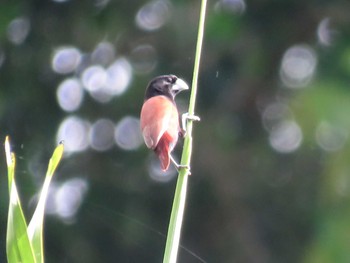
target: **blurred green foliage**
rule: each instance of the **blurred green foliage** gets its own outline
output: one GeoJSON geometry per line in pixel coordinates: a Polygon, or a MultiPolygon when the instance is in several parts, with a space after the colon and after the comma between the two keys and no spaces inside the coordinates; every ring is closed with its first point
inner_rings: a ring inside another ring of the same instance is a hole
{"type": "MultiPolygon", "coordinates": [[[[187,206],[179,262],[201,262],[193,253],[207,262],[348,262],[350,207],[349,127],[350,19],[350,3],[341,0],[329,1],[273,1],[209,0],[203,55],[199,81],[198,114],[202,121],[194,126],[194,148],[187,206]]],[[[156,75],[172,73],[191,81],[200,1],[169,1],[164,23],[157,29],[146,30],[135,22],[137,13],[151,1],[22,1],[6,1],[0,5],[0,136],[11,135],[13,148],[19,158],[16,174],[25,214],[31,214],[35,203],[31,199],[42,183],[47,161],[51,150],[57,143],[56,135],[62,121],[72,114],[92,123],[104,117],[117,123],[125,116],[138,116],[147,82],[156,75]],[[61,82],[68,77],[81,77],[82,69],[66,74],[59,74],[52,69],[53,53],[61,46],[77,47],[88,62],[94,49],[102,40],[111,43],[115,49],[115,57],[127,58],[134,69],[131,82],[126,92],[113,98],[107,103],[98,103],[86,90],[81,106],[73,112],[64,112],[57,101],[56,92],[61,82]],[[8,27],[16,18],[26,18],[30,25],[28,33],[20,43],[12,42],[8,27]],[[135,48],[148,44],[155,50],[153,57],[135,55],[135,48]],[[155,66],[143,71],[135,70],[138,62],[147,63],[149,58],[155,60],[155,66]]],[[[69,154],[63,159],[53,183],[53,192],[76,177],[87,183],[88,188],[81,205],[72,218],[63,218],[54,212],[46,217],[45,236],[45,253],[47,262],[156,262],[162,259],[175,182],[174,178],[166,183],[155,182],[148,175],[148,165],[153,155],[143,146],[129,152],[115,145],[102,153],[89,147],[86,151],[69,154]]],[[[0,153],[0,229],[5,230],[8,205],[5,157],[0,153]]],[[[0,243],[0,262],[5,262],[5,234],[1,230],[0,243]]],[[[178,100],[185,110],[188,96],[182,93],[178,100]]]]}

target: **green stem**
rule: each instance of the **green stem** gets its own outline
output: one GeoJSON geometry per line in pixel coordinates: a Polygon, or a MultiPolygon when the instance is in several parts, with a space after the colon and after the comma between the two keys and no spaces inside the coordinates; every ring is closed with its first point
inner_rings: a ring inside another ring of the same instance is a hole
{"type": "MultiPolygon", "coordinates": [[[[177,259],[178,250],[181,232],[183,218],[186,199],[189,169],[180,169],[177,182],[169,225],[163,263],[175,263],[177,259]]],[[[205,17],[207,0],[202,0],[199,23],[197,41],[193,76],[191,92],[188,113],[191,117],[194,113],[196,99],[198,78],[201,54],[204,32],[205,17]]],[[[181,164],[190,168],[190,163],[192,151],[192,130],[193,122],[190,118],[187,123],[186,134],[181,160],[181,164]]]]}

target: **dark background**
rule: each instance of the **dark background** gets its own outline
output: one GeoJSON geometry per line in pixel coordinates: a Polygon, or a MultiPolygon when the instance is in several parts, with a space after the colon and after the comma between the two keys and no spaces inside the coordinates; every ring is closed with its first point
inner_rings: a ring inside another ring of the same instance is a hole
{"type": "MultiPolygon", "coordinates": [[[[200,73],[196,112],[202,120],[194,125],[192,168],[178,262],[350,262],[350,167],[349,163],[350,95],[350,2],[345,0],[323,1],[284,0],[221,0],[208,2],[206,28],[200,73]]],[[[48,202],[45,226],[45,257],[47,262],[161,262],[176,180],[173,169],[166,175],[159,173],[154,156],[140,140],[138,121],[144,90],[149,80],[158,75],[172,73],[191,83],[196,41],[200,1],[186,1],[58,0],[4,1],[0,5],[0,141],[10,134],[12,147],[17,157],[16,177],[27,220],[32,215],[50,156],[59,141],[64,139],[67,151],[54,178],[48,202]],[[75,82],[75,92],[57,95],[59,89],[68,80],[75,82]],[[77,93],[82,102],[72,106],[69,102],[77,93]],[[106,89],[108,83],[126,90],[112,91],[106,89]],[[67,99],[69,103],[62,106],[62,99],[67,99]]],[[[5,243],[8,197],[5,157],[1,150],[0,161],[0,262],[6,262],[5,243]]],[[[190,92],[184,92],[176,98],[182,112],[186,111],[190,92]]],[[[182,146],[180,142],[175,154],[179,160],[182,146]]]]}

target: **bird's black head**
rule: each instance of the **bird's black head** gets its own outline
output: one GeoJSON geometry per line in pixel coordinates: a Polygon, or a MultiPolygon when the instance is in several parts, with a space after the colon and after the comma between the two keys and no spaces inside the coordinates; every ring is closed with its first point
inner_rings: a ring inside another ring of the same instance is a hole
{"type": "Polygon", "coordinates": [[[146,100],[152,97],[162,95],[167,97],[173,101],[175,97],[180,91],[184,90],[189,89],[188,85],[181,79],[177,77],[174,75],[164,75],[154,78],[148,85],[145,95],[145,100],[146,100]]]}

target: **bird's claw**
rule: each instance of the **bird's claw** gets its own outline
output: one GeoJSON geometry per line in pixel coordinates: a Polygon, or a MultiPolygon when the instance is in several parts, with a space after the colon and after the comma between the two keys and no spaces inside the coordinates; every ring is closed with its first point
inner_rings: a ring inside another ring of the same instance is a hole
{"type": "Polygon", "coordinates": [[[188,170],[188,175],[192,175],[191,174],[190,166],[188,165],[182,165],[177,163],[171,155],[170,154],[170,158],[172,162],[173,163],[175,168],[178,171],[176,172],[180,172],[181,169],[185,169],[188,170]]]}
{"type": "Polygon", "coordinates": [[[182,113],[182,118],[185,119],[195,121],[200,121],[200,117],[195,115],[191,115],[187,112],[183,114],[182,113]]]}
{"type": "Polygon", "coordinates": [[[186,133],[186,124],[188,120],[195,121],[200,121],[200,117],[195,115],[190,115],[187,111],[187,113],[182,114],[182,129],[180,133],[181,136],[184,137],[186,133]]]}

